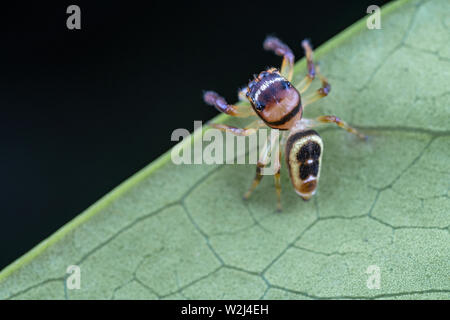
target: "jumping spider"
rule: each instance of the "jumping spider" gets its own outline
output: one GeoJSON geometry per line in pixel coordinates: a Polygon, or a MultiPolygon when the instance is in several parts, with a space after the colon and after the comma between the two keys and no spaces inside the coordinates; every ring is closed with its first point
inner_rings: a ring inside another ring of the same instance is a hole
{"type": "MultiPolygon", "coordinates": [[[[264,49],[272,51],[277,55],[283,57],[282,65],[280,71],[275,68],[270,68],[260,73],[248,85],[239,92],[240,100],[249,99],[250,105],[237,106],[228,104],[223,97],[212,91],[204,92],[204,101],[208,104],[229,115],[239,117],[246,117],[256,115],[260,117],[245,128],[238,128],[220,124],[212,125],[216,128],[238,135],[248,136],[254,133],[263,126],[282,131],[282,142],[285,146],[285,156],[291,180],[296,193],[304,200],[308,200],[315,194],[320,174],[321,161],[323,152],[323,143],[321,137],[312,128],[324,123],[333,123],[363,139],[367,138],[334,115],[321,116],[315,119],[302,118],[303,109],[308,105],[328,95],[331,88],[326,78],[320,74],[313,61],[313,49],[307,40],[302,41],[307,63],[308,73],[302,81],[294,85],[291,82],[293,76],[294,56],[290,48],[276,37],[267,37],[263,45],[264,49]],[[323,85],[318,90],[302,97],[301,96],[309,87],[317,75],[323,85]]],[[[268,166],[270,145],[274,141],[266,141],[265,145],[260,154],[256,169],[256,175],[250,188],[244,195],[244,199],[248,199],[262,179],[261,168],[268,166]]],[[[275,172],[274,176],[277,199],[277,209],[281,212],[281,186],[280,182],[281,152],[275,158],[275,172]]]]}

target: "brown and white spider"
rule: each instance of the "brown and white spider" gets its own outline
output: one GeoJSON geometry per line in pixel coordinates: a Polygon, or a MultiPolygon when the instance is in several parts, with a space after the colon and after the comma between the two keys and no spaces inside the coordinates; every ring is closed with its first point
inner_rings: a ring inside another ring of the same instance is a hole
{"type": "MultiPolygon", "coordinates": [[[[321,116],[315,119],[302,118],[303,108],[323,97],[327,96],[331,88],[326,78],[319,73],[314,64],[312,47],[306,39],[301,42],[306,56],[308,73],[302,81],[295,85],[290,82],[293,76],[294,56],[290,48],[276,37],[267,37],[263,45],[264,49],[273,51],[275,54],[283,57],[282,65],[280,71],[273,67],[263,71],[238,93],[240,100],[249,99],[250,105],[229,105],[223,97],[212,91],[204,92],[204,101],[208,104],[229,115],[239,117],[246,117],[256,115],[260,117],[245,128],[238,128],[220,124],[213,125],[214,127],[237,135],[246,136],[255,133],[259,128],[267,126],[273,129],[282,131],[282,142],[285,146],[285,155],[291,181],[297,194],[305,200],[308,200],[315,194],[320,174],[321,161],[323,152],[323,143],[321,137],[312,128],[324,123],[334,123],[349,132],[357,135],[363,139],[367,138],[334,115],[321,116]],[[318,90],[302,97],[301,96],[309,87],[317,74],[322,85],[318,90]]],[[[248,199],[262,179],[261,169],[268,165],[271,141],[265,143],[265,145],[260,154],[256,169],[256,175],[249,189],[244,195],[244,199],[248,199]]],[[[275,174],[274,175],[277,198],[277,209],[281,211],[281,186],[280,182],[281,154],[281,148],[278,155],[274,157],[275,174]]]]}

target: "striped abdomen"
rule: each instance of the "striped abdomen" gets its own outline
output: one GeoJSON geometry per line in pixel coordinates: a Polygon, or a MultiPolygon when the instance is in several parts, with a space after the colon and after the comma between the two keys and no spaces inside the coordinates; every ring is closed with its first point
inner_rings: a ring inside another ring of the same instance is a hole
{"type": "Polygon", "coordinates": [[[297,194],[301,196],[304,200],[308,200],[315,194],[319,179],[321,162],[323,150],[323,143],[321,138],[317,132],[313,130],[309,130],[307,131],[302,131],[292,132],[289,136],[286,143],[286,159],[292,183],[297,194]]]}

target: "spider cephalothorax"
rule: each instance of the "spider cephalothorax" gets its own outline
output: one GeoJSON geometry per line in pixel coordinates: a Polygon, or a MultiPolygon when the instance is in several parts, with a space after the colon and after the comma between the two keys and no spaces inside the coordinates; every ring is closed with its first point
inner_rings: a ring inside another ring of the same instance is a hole
{"type": "Polygon", "coordinates": [[[296,88],[274,68],[261,72],[254,80],[249,83],[246,95],[255,111],[260,117],[269,127],[281,130],[288,130],[296,122],[301,119],[302,113],[301,99],[300,94],[296,88]]]}
{"type": "MultiPolygon", "coordinates": [[[[264,48],[284,57],[280,72],[275,67],[262,72],[241,91],[239,95],[241,100],[247,98],[250,104],[237,106],[228,104],[223,97],[212,91],[205,92],[204,99],[206,103],[214,106],[220,111],[233,116],[246,117],[256,114],[260,119],[253,122],[246,128],[238,128],[220,124],[212,125],[215,127],[232,133],[236,135],[250,135],[256,132],[260,127],[267,126],[275,130],[282,130],[285,147],[285,156],[292,184],[297,194],[305,200],[309,200],[316,192],[319,179],[323,150],[323,141],[317,132],[311,129],[323,123],[334,123],[347,131],[357,135],[361,138],[366,137],[337,117],[332,115],[309,119],[303,118],[303,110],[306,106],[323,97],[327,96],[330,91],[330,86],[326,78],[319,73],[314,64],[312,56],[313,52],[311,46],[307,40],[302,41],[302,45],[305,51],[308,73],[303,80],[293,86],[292,82],[293,73],[294,55],[288,46],[275,37],[268,37],[264,43],[264,48]],[[322,84],[320,88],[302,98],[300,97],[309,87],[317,75],[322,84]]],[[[264,147],[261,151],[257,166],[256,175],[250,188],[243,197],[248,198],[262,179],[261,169],[269,164],[269,157],[272,143],[279,143],[268,139],[264,147]]],[[[275,170],[274,176],[278,202],[278,209],[281,210],[280,160],[281,152],[273,158],[275,170]]]]}

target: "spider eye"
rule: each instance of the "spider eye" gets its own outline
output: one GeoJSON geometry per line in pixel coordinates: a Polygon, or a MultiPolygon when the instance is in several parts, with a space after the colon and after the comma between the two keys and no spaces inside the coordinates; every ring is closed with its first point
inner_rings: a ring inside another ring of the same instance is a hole
{"type": "Polygon", "coordinates": [[[281,84],[283,88],[283,89],[287,89],[291,88],[292,85],[291,84],[289,81],[283,81],[281,84]]]}
{"type": "Polygon", "coordinates": [[[260,73],[259,78],[261,78],[261,79],[268,76],[270,73],[266,71],[264,71],[260,73]]]}
{"type": "Polygon", "coordinates": [[[258,111],[262,111],[265,107],[266,106],[265,104],[258,101],[257,103],[256,101],[255,107],[258,111]]]}

